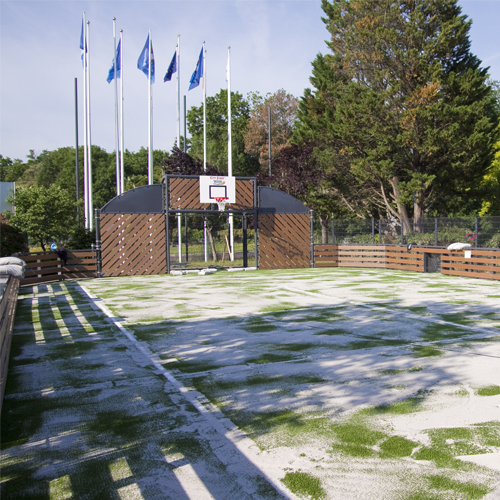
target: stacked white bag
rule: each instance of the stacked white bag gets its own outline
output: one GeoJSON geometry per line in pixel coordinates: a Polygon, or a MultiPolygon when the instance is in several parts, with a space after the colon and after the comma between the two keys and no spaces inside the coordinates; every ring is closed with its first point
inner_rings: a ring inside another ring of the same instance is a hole
{"type": "Polygon", "coordinates": [[[26,262],[16,257],[10,256],[12,257],[0,257],[0,276],[4,276],[9,275],[19,278],[23,278],[26,264],[26,262]]]}

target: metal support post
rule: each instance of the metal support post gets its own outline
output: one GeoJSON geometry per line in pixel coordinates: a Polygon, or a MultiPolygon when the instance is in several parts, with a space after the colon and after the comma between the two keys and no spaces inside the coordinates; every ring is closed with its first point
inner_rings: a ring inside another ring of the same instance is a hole
{"type": "Polygon", "coordinates": [[[400,244],[403,245],[404,245],[404,230],[403,219],[400,219],[401,231],[401,235],[400,244]]]}
{"type": "Polygon", "coordinates": [[[475,217],[475,243],[474,247],[477,248],[478,248],[478,232],[479,218],[477,217],[475,217]]]}
{"type": "Polygon", "coordinates": [[[188,231],[187,218],[187,214],[184,214],[185,232],[185,242],[186,248],[185,246],[186,263],[190,262],[189,261],[188,244],[188,231]]]}
{"type": "Polygon", "coordinates": [[[335,234],[334,221],[332,221],[332,243],[334,246],[335,242],[335,234]]]}
{"type": "Polygon", "coordinates": [[[311,247],[310,251],[311,255],[310,260],[311,258],[310,267],[314,269],[314,225],[313,210],[310,210],[310,241],[311,247]]]}
{"type": "Polygon", "coordinates": [[[438,219],[436,216],[435,221],[435,245],[437,248],[438,244],[438,219]]]}
{"type": "Polygon", "coordinates": [[[248,267],[247,244],[247,218],[246,213],[243,214],[242,227],[243,251],[243,266],[244,268],[248,267]]]}
{"type": "Polygon", "coordinates": [[[96,242],[95,247],[96,255],[97,273],[97,277],[100,278],[102,277],[102,265],[101,252],[100,229],[100,210],[95,208],[95,232],[96,242]]]}
{"type": "Polygon", "coordinates": [[[382,232],[382,222],[380,218],[378,222],[379,230],[379,243],[377,244],[381,245],[383,243],[382,232]]]}
{"type": "Polygon", "coordinates": [[[371,220],[372,230],[372,245],[376,244],[375,243],[375,225],[373,216],[371,220]]]}

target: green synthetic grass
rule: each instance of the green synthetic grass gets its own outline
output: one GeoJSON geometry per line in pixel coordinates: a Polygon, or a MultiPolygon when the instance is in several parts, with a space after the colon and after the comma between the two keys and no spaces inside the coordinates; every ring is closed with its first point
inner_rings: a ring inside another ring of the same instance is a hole
{"type": "Polygon", "coordinates": [[[365,416],[373,416],[387,414],[401,415],[414,413],[423,410],[423,405],[425,401],[427,394],[426,392],[419,392],[416,396],[407,398],[394,403],[384,404],[359,410],[359,414],[365,416]]]}
{"type": "Polygon", "coordinates": [[[325,335],[329,336],[342,335],[349,335],[351,332],[348,330],[341,328],[332,328],[334,329],[329,329],[318,332],[313,335],[325,335]]]}
{"type": "Polygon", "coordinates": [[[413,356],[418,358],[429,357],[433,357],[440,356],[444,355],[444,352],[432,346],[415,346],[410,350],[412,350],[412,354],[413,356]]]}
{"type": "Polygon", "coordinates": [[[409,457],[412,453],[415,448],[420,444],[400,436],[391,436],[380,445],[380,454],[381,458],[396,458],[409,457]]]}
{"type": "Polygon", "coordinates": [[[477,390],[477,394],[480,396],[492,396],[499,395],[500,393],[500,386],[496,385],[492,385],[490,386],[482,387],[477,390]]]}
{"type": "Polygon", "coordinates": [[[326,493],[321,485],[321,481],[316,477],[308,473],[298,471],[296,472],[287,472],[282,481],[288,489],[297,495],[304,496],[312,500],[320,500],[326,497],[326,493]]]}
{"type": "Polygon", "coordinates": [[[253,364],[263,364],[279,362],[290,361],[295,357],[291,354],[284,354],[268,353],[264,353],[259,356],[248,359],[245,362],[248,364],[252,363],[253,364]]]}
{"type": "MultiPolygon", "coordinates": [[[[222,367],[224,365],[218,365],[210,361],[191,361],[183,360],[179,359],[176,363],[169,364],[169,368],[176,369],[181,372],[186,373],[195,373],[199,372],[215,370],[222,367]]],[[[160,359],[168,359],[172,358],[172,355],[166,354],[160,354],[160,359]]]]}

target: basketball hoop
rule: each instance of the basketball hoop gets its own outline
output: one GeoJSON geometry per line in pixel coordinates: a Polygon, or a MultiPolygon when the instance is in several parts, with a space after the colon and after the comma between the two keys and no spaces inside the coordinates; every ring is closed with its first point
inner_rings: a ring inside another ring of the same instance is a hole
{"type": "Polygon", "coordinates": [[[214,198],[217,203],[219,211],[224,211],[225,209],[226,204],[228,200],[228,198],[226,197],[216,197],[214,198]]]}

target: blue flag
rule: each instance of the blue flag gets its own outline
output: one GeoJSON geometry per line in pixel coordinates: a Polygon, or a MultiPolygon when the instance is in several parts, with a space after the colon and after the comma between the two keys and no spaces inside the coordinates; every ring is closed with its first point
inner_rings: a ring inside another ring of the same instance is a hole
{"type": "Polygon", "coordinates": [[[151,42],[151,58],[148,53],[149,43],[149,34],[148,36],[145,45],[139,57],[137,64],[137,68],[143,72],[149,78],[149,64],[151,59],[151,83],[155,83],[155,68],[154,59],[153,46],[151,42]]]}
{"type": "Polygon", "coordinates": [[[175,52],[171,62],[168,68],[167,72],[164,77],[164,82],[171,81],[172,76],[177,70],[177,52],[175,52]]]}
{"type": "MultiPolygon", "coordinates": [[[[121,40],[119,40],[118,45],[116,51],[116,74],[117,78],[120,78],[121,72],[121,59],[120,55],[121,47],[121,40]]],[[[108,71],[107,82],[110,83],[114,78],[114,61],[113,59],[109,73],[108,71]]]]}
{"type": "Polygon", "coordinates": [[[84,22],[84,18],[82,18],[82,27],[80,41],[80,48],[82,51],[81,57],[82,61],[82,67],[84,63],[84,52],[86,52],[86,46],[84,51],[84,48],[85,34],[84,35],[85,29],[84,22]]]}
{"type": "Polygon", "coordinates": [[[200,79],[203,78],[203,63],[204,65],[203,56],[204,58],[203,51],[203,47],[202,47],[198,61],[195,70],[192,75],[190,81],[190,85],[188,91],[198,86],[200,82],[200,79]]]}

